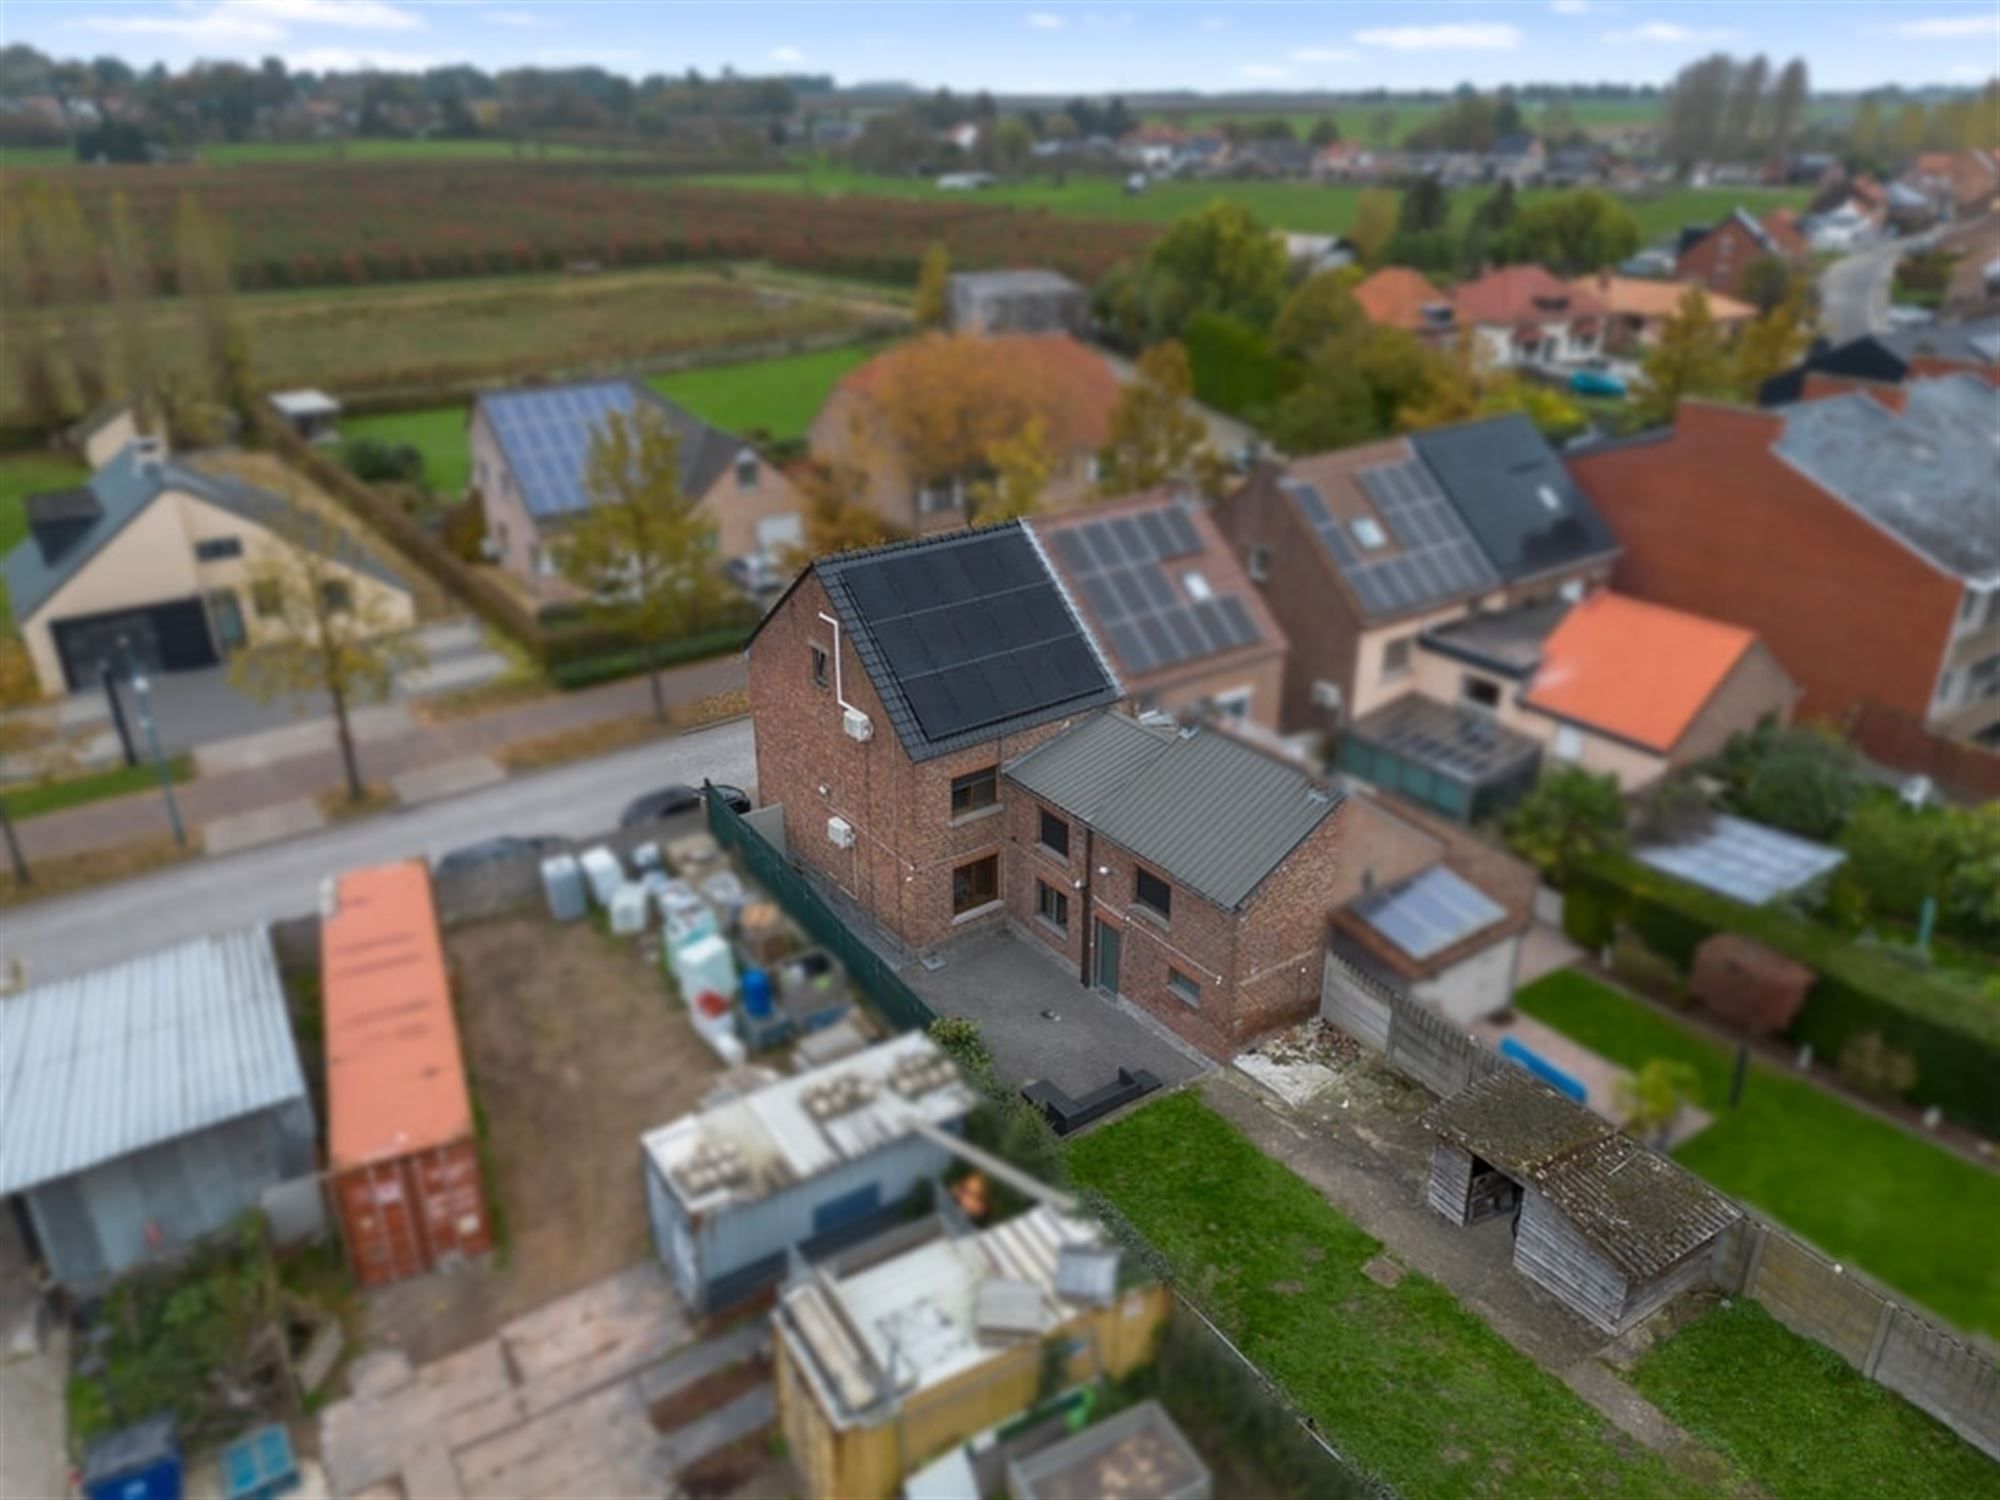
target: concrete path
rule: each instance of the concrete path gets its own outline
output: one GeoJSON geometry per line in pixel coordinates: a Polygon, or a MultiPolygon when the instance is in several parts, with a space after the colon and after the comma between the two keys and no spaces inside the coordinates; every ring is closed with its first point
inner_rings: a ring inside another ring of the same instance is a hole
{"type": "Polygon", "coordinates": [[[210,855],[224,855],[301,837],[325,827],[326,819],[315,797],[300,797],[215,819],[202,826],[201,835],[204,851],[210,855]]]}
{"type": "Polygon", "coordinates": [[[39,1314],[28,1258],[12,1221],[0,1225],[0,1497],[10,1500],[68,1495],[67,1418],[66,1389],[71,1364],[67,1328],[39,1314]]]}
{"type": "Polygon", "coordinates": [[[1889,240],[1845,256],[1829,265],[1819,279],[1821,333],[1835,346],[1863,336],[1888,330],[1891,287],[1897,263],[1910,244],[1908,240],[1889,240]]]}
{"type": "Polygon", "coordinates": [[[504,781],[506,773],[489,755],[471,755],[405,772],[392,779],[392,789],[398,802],[408,806],[477,790],[504,781]]]}

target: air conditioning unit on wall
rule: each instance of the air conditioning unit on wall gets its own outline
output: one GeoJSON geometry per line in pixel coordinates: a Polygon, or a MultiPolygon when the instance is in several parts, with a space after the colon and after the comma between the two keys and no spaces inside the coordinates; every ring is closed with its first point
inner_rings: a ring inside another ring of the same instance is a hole
{"type": "Polygon", "coordinates": [[[854,708],[847,708],[843,714],[843,731],[850,738],[856,741],[865,743],[872,738],[872,721],[866,713],[854,708]]]}
{"type": "Polygon", "coordinates": [[[1343,707],[1343,696],[1339,684],[1326,680],[1317,680],[1312,684],[1311,697],[1314,706],[1338,712],[1343,707]]]}
{"type": "Polygon", "coordinates": [[[827,836],[830,843],[839,848],[851,848],[855,843],[855,834],[852,825],[843,818],[837,816],[829,818],[826,826],[827,836]]]}

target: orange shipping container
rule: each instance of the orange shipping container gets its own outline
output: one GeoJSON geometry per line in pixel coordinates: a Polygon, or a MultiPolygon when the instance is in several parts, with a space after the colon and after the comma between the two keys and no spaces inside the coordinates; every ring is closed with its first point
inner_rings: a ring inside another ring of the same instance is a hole
{"type": "Polygon", "coordinates": [[[331,1188],[354,1274],[363,1287],[378,1286],[490,1251],[491,1230],[474,1139],[473,1119],[428,870],[420,860],[352,871],[336,879],[334,904],[322,921],[322,979],[328,1090],[328,1165],[331,1188]]]}

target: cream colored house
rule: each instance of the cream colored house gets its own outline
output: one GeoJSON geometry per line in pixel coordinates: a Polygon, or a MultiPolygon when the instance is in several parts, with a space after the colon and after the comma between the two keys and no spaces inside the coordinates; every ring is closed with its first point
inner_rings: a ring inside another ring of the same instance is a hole
{"type": "MultiPolygon", "coordinates": [[[[261,548],[280,545],[276,534],[288,512],[286,501],[230,478],[198,471],[170,459],[155,439],[129,441],[77,489],[28,497],[29,536],[6,556],[4,570],[13,618],[45,692],[52,695],[91,686],[106,662],[165,672],[213,666],[233,651],[269,635],[276,609],[256,596],[250,570],[261,548]]],[[[378,595],[381,616],[398,626],[416,623],[409,587],[379,561],[356,546],[331,566],[343,579],[345,597],[369,609],[378,595]]]]}

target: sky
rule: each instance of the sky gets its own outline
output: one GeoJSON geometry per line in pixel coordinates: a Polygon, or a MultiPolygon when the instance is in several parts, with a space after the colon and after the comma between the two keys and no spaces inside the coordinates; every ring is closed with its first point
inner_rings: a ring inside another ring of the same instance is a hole
{"type": "Polygon", "coordinates": [[[0,42],[25,42],[58,57],[114,55],[140,66],[281,56],[295,71],[375,66],[406,70],[467,61],[486,69],[594,64],[629,75],[686,70],[831,73],[842,83],[901,80],[927,87],[1060,94],[1147,90],[1414,89],[1536,81],[1665,82],[1683,63],[1711,51],[1806,58],[1816,89],[1980,82],[2000,68],[2000,0],[1490,0],[1261,3],[1257,0],[1115,0],[1102,4],[976,0],[725,0],[7,0],[0,7],[0,42]]]}

